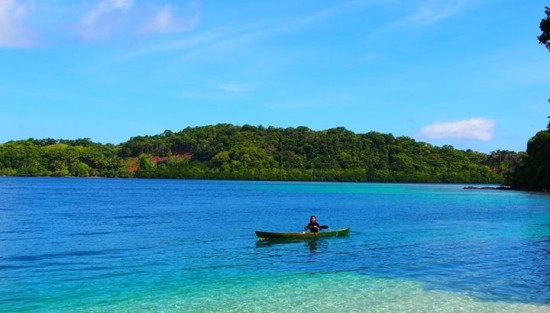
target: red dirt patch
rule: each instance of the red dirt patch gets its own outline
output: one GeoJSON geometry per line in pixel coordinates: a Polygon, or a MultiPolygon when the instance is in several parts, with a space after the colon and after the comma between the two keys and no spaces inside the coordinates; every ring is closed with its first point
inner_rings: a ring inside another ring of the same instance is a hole
{"type": "Polygon", "coordinates": [[[193,154],[187,153],[184,154],[178,154],[167,157],[156,156],[152,156],[150,159],[150,160],[152,163],[156,163],[168,160],[181,159],[191,159],[193,154]]]}

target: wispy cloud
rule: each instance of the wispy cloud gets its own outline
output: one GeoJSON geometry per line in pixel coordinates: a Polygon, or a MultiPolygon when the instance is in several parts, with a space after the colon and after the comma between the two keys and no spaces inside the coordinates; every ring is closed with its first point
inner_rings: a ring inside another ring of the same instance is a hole
{"type": "MultiPolygon", "coordinates": [[[[182,50],[189,52],[198,50],[203,51],[212,49],[218,51],[218,48],[225,48],[238,46],[241,47],[244,43],[253,41],[279,34],[289,32],[296,32],[339,14],[364,8],[366,6],[378,4],[381,0],[359,1],[352,0],[350,1],[343,1],[335,5],[301,15],[289,16],[260,20],[234,25],[228,25],[189,37],[182,39],[178,39],[146,46],[141,49],[135,50],[127,54],[123,59],[130,59],[151,54],[182,50]]],[[[158,17],[159,21],[164,19],[170,20],[169,12],[164,12],[158,17]]],[[[193,9],[187,9],[189,13],[182,16],[192,16],[193,9]]]]}
{"type": "Polygon", "coordinates": [[[350,96],[346,93],[336,93],[332,94],[327,94],[314,96],[310,98],[299,99],[295,99],[284,101],[274,102],[267,104],[268,108],[276,110],[280,109],[293,110],[306,109],[311,108],[332,107],[347,106],[350,102],[350,96]]]}
{"type": "Polygon", "coordinates": [[[158,9],[156,11],[144,24],[141,28],[141,31],[145,33],[163,33],[184,32],[193,29],[198,24],[200,17],[200,1],[194,0],[188,3],[180,12],[179,8],[171,4],[164,5],[158,9]]]}
{"type": "Polygon", "coordinates": [[[156,44],[147,45],[140,48],[129,51],[120,58],[121,62],[141,57],[159,53],[164,53],[176,51],[181,51],[190,54],[212,50],[216,50],[218,54],[221,48],[229,48],[236,45],[241,45],[248,41],[253,40],[266,35],[266,33],[261,31],[246,31],[244,26],[238,26],[234,27],[225,27],[216,29],[206,32],[178,39],[166,41],[156,44]]]}
{"type": "Polygon", "coordinates": [[[214,93],[210,91],[193,91],[185,90],[187,91],[178,92],[177,97],[181,99],[191,100],[204,101],[224,101],[228,99],[227,95],[226,95],[219,93],[214,93]]]}
{"type": "Polygon", "coordinates": [[[202,84],[200,88],[194,90],[190,89],[184,90],[178,93],[178,97],[184,99],[190,99],[204,101],[223,101],[250,96],[250,92],[256,89],[262,83],[248,82],[241,82],[229,81],[223,82],[209,81],[203,84],[202,84]]]}
{"type": "Polygon", "coordinates": [[[449,139],[472,140],[478,140],[487,141],[492,139],[494,126],[496,121],[483,118],[471,118],[471,119],[449,122],[439,122],[426,126],[421,129],[420,136],[424,138],[433,139],[449,139]]]}
{"type": "Polygon", "coordinates": [[[99,39],[107,37],[115,31],[116,25],[120,23],[120,18],[131,9],[134,4],[132,0],[102,0],[83,17],[80,23],[80,34],[87,39],[99,39]]]}
{"type": "Polygon", "coordinates": [[[217,83],[216,86],[219,89],[226,92],[233,93],[241,93],[250,91],[254,89],[256,85],[248,83],[229,82],[225,82],[223,83],[217,83]]]}
{"type": "Polygon", "coordinates": [[[378,53],[374,52],[367,52],[362,55],[362,58],[365,60],[372,61],[378,59],[380,57],[378,53]]]}
{"type": "Polygon", "coordinates": [[[474,4],[475,0],[433,0],[429,1],[425,1],[418,6],[415,12],[396,22],[393,26],[423,26],[436,23],[457,15],[463,12],[474,4]]]}
{"type": "Polygon", "coordinates": [[[297,110],[299,109],[316,108],[329,106],[325,102],[317,100],[295,100],[293,101],[287,101],[275,102],[268,104],[268,108],[275,110],[286,109],[297,110]]]}
{"type": "Polygon", "coordinates": [[[165,33],[184,32],[193,28],[198,24],[200,16],[200,0],[191,0],[185,6],[180,5],[170,4],[158,5],[130,0],[101,0],[84,15],[79,24],[79,33],[82,38],[89,40],[107,39],[112,36],[120,33],[127,34],[142,34],[165,33]]]}
{"type": "Polygon", "coordinates": [[[0,46],[23,47],[32,46],[35,38],[33,34],[24,24],[25,19],[34,9],[32,2],[19,2],[15,0],[0,0],[0,46]]]}

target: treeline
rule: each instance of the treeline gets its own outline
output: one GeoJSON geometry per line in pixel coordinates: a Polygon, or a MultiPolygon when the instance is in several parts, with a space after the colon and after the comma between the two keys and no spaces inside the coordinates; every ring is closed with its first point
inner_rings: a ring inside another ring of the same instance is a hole
{"type": "MultiPolygon", "coordinates": [[[[524,154],[520,160],[519,164],[514,172],[510,182],[512,188],[516,189],[540,191],[550,191],[550,121],[546,130],[540,131],[528,141],[526,154],[524,154]]],[[[541,21],[539,26],[542,33],[538,37],[539,43],[544,45],[550,52],[550,7],[545,7],[545,16],[541,21]]]]}
{"type": "Polygon", "coordinates": [[[522,156],[519,161],[519,164],[513,174],[509,183],[513,189],[540,191],[550,191],[550,122],[547,129],[547,130],[540,131],[528,141],[527,148],[527,153],[522,156]]]}
{"type": "Polygon", "coordinates": [[[121,147],[109,144],[94,143],[88,139],[66,140],[45,139],[37,140],[32,138],[27,140],[13,141],[0,145],[0,175],[17,176],[72,176],[87,177],[91,176],[104,177],[132,177],[133,175],[129,169],[129,162],[118,156],[121,147]]]}
{"type": "Polygon", "coordinates": [[[213,126],[187,128],[179,132],[166,131],[159,135],[134,137],[119,145],[93,143],[89,139],[67,140],[54,139],[14,141],[0,145],[0,175],[61,176],[80,176],[221,179],[329,181],[381,182],[478,183],[503,183],[510,178],[519,158],[517,153],[509,151],[496,151],[490,154],[458,150],[448,145],[438,147],[409,138],[374,132],[356,134],[342,127],[321,131],[313,131],[306,127],[288,128],[241,126],[221,124],[213,126]]]}
{"type": "MultiPolygon", "coordinates": [[[[513,188],[518,189],[542,191],[550,192],[550,121],[546,130],[540,131],[528,141],[526,155],[522,158],[520,163],[512,178],[511,184],[513,188]]],[[[550,7],[545,7],[545,17],[541,20],[539,25],[541,33],[538,37],[539,43],[544,45],[550,52],[550,7]]]]}

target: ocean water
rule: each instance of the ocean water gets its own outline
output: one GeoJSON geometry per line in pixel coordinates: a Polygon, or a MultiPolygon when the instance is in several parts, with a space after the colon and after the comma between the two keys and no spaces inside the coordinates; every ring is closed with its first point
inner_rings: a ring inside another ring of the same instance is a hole
{"type": "Polygon", "coordinates": [[[461,185],[317,183],[55,178],[20,178],[0,177],[0,312],[550,312],[550,196],[545,194],[494,190],[463,190],[461,185]],[[351,226],[350,236],[307,242],[278,243],[258,242],[253,230],[300,231],[313,213],[332,229],[351,226]]]}

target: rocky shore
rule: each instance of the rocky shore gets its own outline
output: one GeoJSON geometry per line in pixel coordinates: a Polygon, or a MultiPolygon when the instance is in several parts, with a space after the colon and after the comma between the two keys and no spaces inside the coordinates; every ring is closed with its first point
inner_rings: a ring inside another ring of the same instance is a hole
{"type": "Polygon", "coordinates": [[[496,187],[488,186],[480,186],[482,187],[474,186],[467,186],[462,189],[473,190],[512,190],[510,186],[500,186],[496,187]]]}

